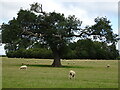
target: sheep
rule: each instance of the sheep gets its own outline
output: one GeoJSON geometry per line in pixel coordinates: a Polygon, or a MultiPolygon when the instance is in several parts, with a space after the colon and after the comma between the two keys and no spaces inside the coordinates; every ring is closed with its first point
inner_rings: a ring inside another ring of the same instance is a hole
{"type": "Polygon", "coordinates": [[[22,66],[18,69],[26,69],[27,71],[27,66],[25,65],[22,66]]]}
{"type": "Polygon", "coordinates": [[[110,66],[108,63],[106,67],[109,68],[110,66]]]}
{"type": "Polygon", "coordinates": [[[69,77],[70,79],[75,78],[75,73],[76,75],[75,71],[71,70],[69,72],[69,77]]]}

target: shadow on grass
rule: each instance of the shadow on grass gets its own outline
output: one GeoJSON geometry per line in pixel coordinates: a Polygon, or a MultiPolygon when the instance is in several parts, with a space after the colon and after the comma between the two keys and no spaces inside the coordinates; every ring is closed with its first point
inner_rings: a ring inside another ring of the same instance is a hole
{"type": "Polygon", "coordinates": [[[44,67],[57,68],[92,68],[94,67],[82,66],[67,66],[57,67],[53,67],[50,65],[27,65],[30,67],[44,67]]]}

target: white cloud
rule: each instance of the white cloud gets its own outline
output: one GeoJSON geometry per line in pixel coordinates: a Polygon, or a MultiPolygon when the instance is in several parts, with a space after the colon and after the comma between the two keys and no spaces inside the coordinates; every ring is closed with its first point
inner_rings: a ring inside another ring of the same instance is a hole
{"type": "Polygon", "coordinates": [[[88,25],[92,25],[94,22],[91,17],[90,19],[89,16],[87,15],[89,15],[87,11],[83,9],[78,8],[80,7],[71,6],[70,7],[65,9],[64,12],[66,15],[66,16],[70,15],[74,15],[79,19],[84,22],[82,24],[83,26],[88,25]]]}

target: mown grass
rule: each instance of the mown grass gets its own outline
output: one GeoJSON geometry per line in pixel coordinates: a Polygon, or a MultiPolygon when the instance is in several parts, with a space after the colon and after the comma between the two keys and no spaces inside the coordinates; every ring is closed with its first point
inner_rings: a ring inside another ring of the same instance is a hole
{"type": "Polygon", "coordinates": [[[63,67],[58,67],[58,68],[49,66],[52,64],[53,60],[45,59],[27,59],[9,58],[3,57],[2,62],[3,66],[2,81],[2,87],[5,88],[118,88],[118,61],[116,60],[99,60],[101,61],[95,60],[62,60],[62,63],[63,67]],[[71,69],[75,71],[76,73],[76,78],[71,80],[68,77],[68,73],[71,69]],[[19,70],[19,68],[23,62],[29,64],[27,70],[19,70]],[[107,63],[108,65],[109,63],[111,67],[110,68],[106,68],[107,63]]]}

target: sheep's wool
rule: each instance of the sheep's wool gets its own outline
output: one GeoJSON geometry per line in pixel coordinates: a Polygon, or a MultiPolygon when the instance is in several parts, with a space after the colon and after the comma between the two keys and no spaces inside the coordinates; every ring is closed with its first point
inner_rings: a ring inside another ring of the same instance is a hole
{"type": "Polygon", "coordinates": [[[25,65],[23,66],[21,66],[20,69],[27,69],[27,66],[25,65]]]}
{"type": "Polygon", "coordinates": [[[71,70],[70,69],[69,75],[70,79],[73,78],[75,78],[75,73],[76,75],[75,71],[71,70]]]}

